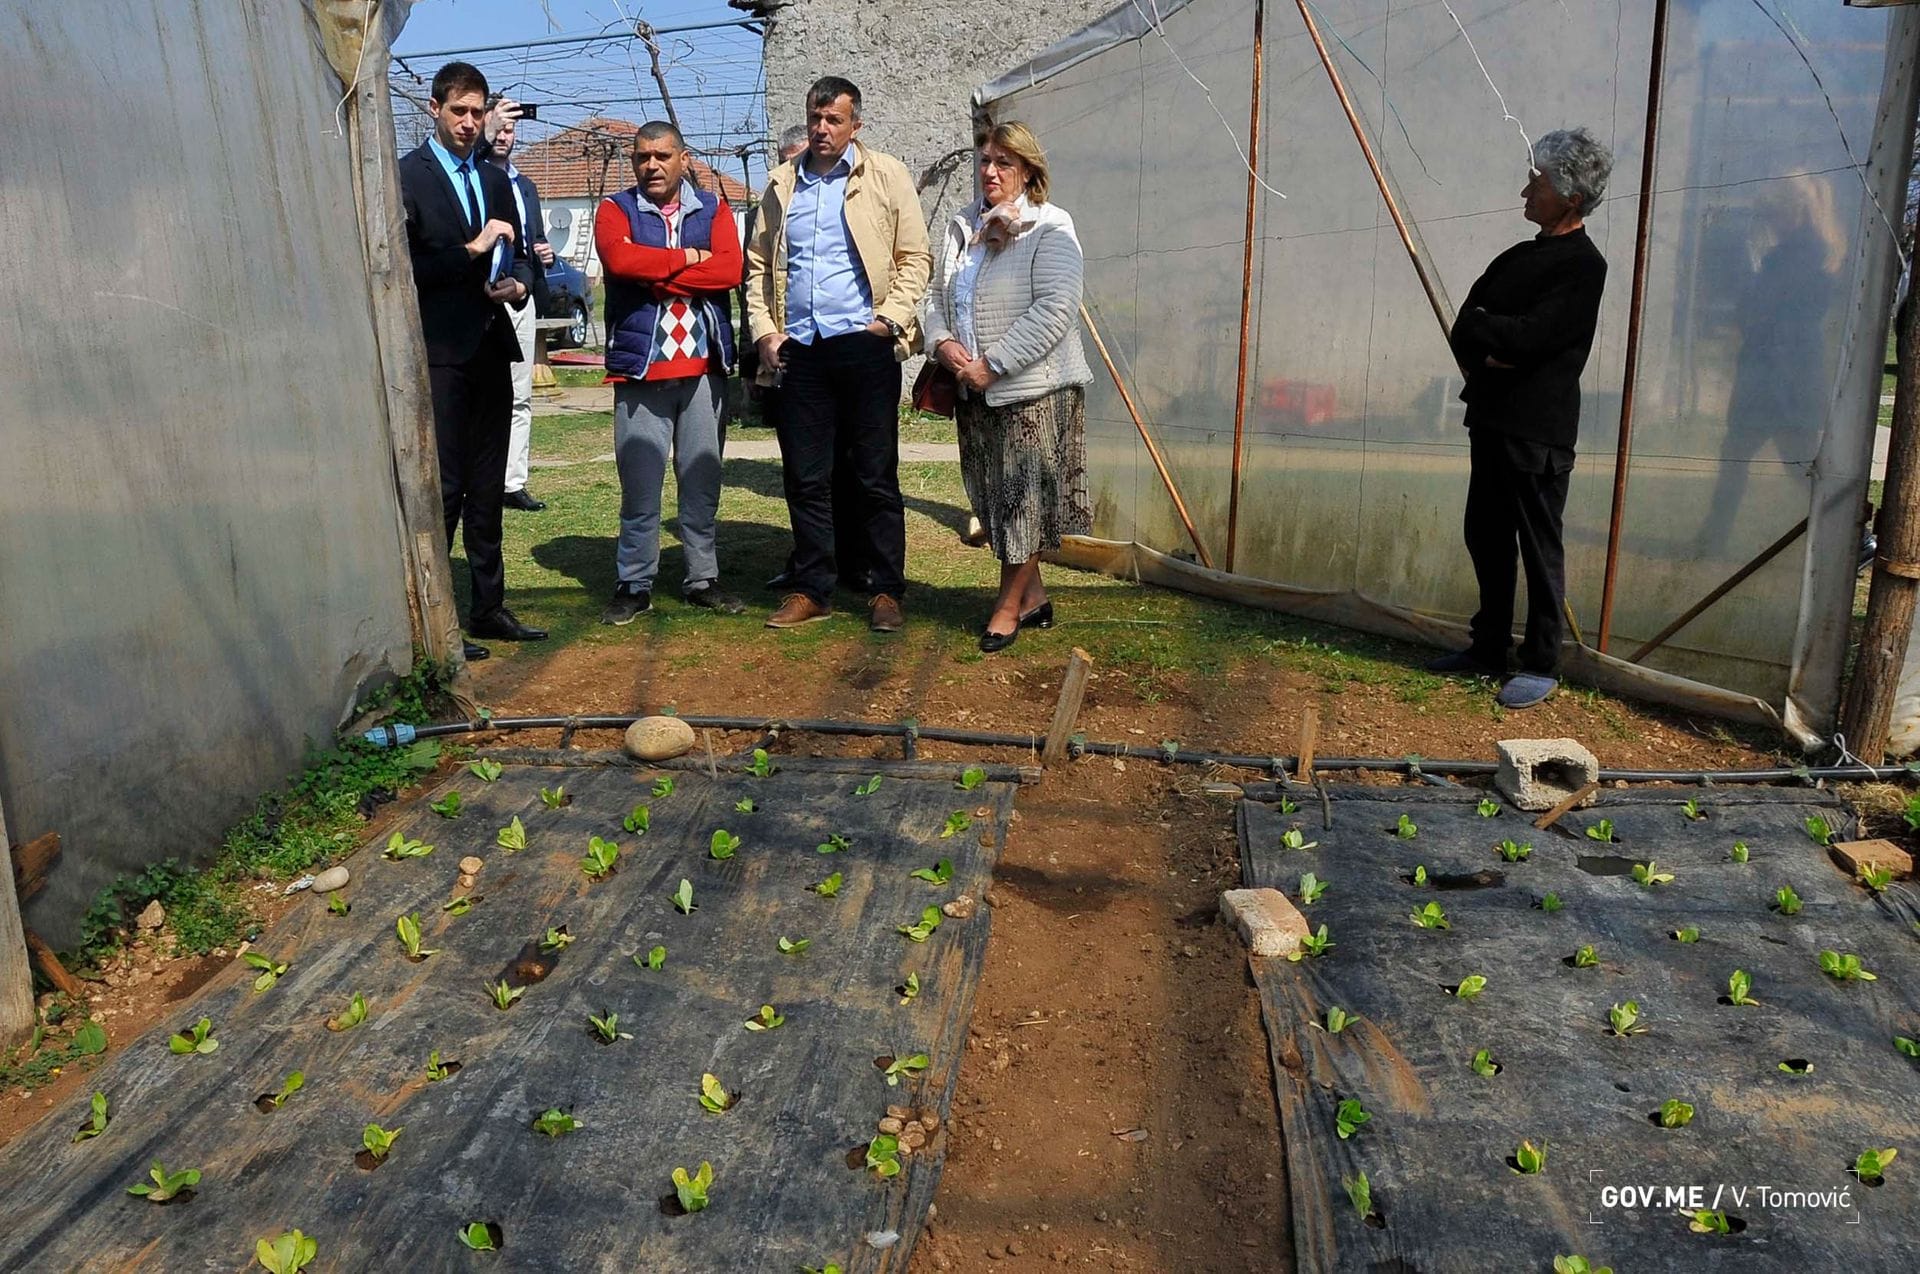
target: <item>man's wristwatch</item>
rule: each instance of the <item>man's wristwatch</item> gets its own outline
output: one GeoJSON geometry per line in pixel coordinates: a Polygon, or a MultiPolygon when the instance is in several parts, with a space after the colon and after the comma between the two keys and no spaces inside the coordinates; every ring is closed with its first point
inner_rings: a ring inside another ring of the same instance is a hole
{"type": "Polygon", "coordinates": [[[902,339],[905,334],[905,329],[897,322],[884,316],[876,316],[877,321],[883,324],[888,330],[894,339],[902,339]]]}

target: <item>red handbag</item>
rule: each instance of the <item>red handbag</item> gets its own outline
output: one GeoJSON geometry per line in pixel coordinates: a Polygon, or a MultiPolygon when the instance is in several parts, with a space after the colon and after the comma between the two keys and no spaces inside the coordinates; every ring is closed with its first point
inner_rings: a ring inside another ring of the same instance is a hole
{"type": "Polygon", "coordinates": [[[911,400],[915,410],[947,418],[955,417],[958,392],[958,383],[955,374],[935,359],[930,357],[925,360],[912,388],[911,400]]]}

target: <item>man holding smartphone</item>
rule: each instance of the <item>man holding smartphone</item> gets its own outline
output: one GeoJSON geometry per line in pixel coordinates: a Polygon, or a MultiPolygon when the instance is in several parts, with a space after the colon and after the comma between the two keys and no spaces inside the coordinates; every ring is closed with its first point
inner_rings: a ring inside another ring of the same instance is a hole
{"type": "MultiPolygon", "coordinates": [[[[429,95],[434,134],[399,161],[408,244],[422,316],[448,542],[461,525],[472,584],[467,634],[513,641],[543,640],[548,633],[521,623],[504,605],[504,570],[501,553],[503,496],[512,403],[511,365],[522,358],[509,311],[528,304],[532,277],[516,225],[515,201],[506,173],[481,159],[488,90],[484,76],[470,64],[452,61],[436,72],[429,95]]],[[[487,658],[488,650],[469,640],[463,650],[468,660],[487,658]]]]}
{"type": "Polygon", "coordinates": [[[534,182],[515,167],[511,158],[516,142],[517,122],[535,117],[536,107],[500,97],[489,114],[485,130],[488,158],[508,175],[514,197],[518,244],[524,245],[529,261],[534,304],[510,312],[522,359],[512,367],[513,399],[503,507],[528,512],[542,511],[547,505],[527,490],[530,467],[533,373],[538,313],[548,305],[546,271],[556,259],[545,231],[541,202],[534,182]]]}

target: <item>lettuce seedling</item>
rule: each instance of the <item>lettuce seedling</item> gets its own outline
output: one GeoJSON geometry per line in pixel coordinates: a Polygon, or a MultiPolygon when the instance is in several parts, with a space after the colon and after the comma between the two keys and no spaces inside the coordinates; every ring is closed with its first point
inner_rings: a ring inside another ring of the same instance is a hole
{"type": "Polygon", "coordinates": [[[90,1100],[90,1114],[88,1120],[74,1135],[71,1140],[76,1143],[96,1137],[105,1131],[110,1121],[108,1100],[103,1092],[95,1091],[90,1100]]]}
{"type": "Polygon", "coordinates": [[[1802,907],[1802,901],[1790,885],[1782,885],[1776,893],[1774,908],[1783,914],[1789,916],[1798,914],[1802,907]]]}
{"type": "Polygon", "coordinates": [[[562,950],[576,940],[570,933],[565,925],[548,927],[537,945],[542,953],[552,953],[562,950]]]}
{"type": "Polygon", "coordinates": [[[622,821],[623,828],[630,834],[643,835],[650,829],[650,807],[643,802],[635,805],[622,821]]]}
{"type": "Polygon", "coordinates": [[[1395,826],[1392,830],[1396,837],[1403,840],[1409,840],[1415,838],[1418,833],[1418,826],[1408,815],[1404,814],[1399,815],[1395,826]]]}
{"type": "Polygon", "coordinates": [[[984,768],[977,766],[968,766],[963,771],[955,786],[960,790],[966,792],[971,792],[983,785],[986,781],[987,776],[984,768]]]}
{"type": "Polygon", "coordinates": [[[281,1108],[290,1097],[304,1087],[305,1080],[303,1072],[296,1070],[289,1073],[278,1091],[267,1098],[274,1108],[281,1108]]]}
{"type": "Polygon", "coordinates": [[[632,958],[637,966],[656,971],[664,967],[667,956],[667,949],[663,946],[655,946],[648,951],[644,957],[639,953],[635,953],[632,958]]]}
{"type": "Polygon", "coordinates": [[[1675,1099],[1669,1099],[1662,1103],[1658,1113],[1658,1122],[1661,1127],[1667,1129],[1675,1129],[1688,1126],[1694,1114],[1694,1108],[1691,1104],[1675,1099]]]}
{"type": "Polygon", "coordinates": [[[198,1184],[202,1175],[196,1168],[169,1173],[157,1158],[152,1164],[150,1173],[151,1183],[143,1182],[130,1187],[127,1193],[148,1198],[150,1202],[165,1203],[198,1184]]]}
{"type": "Polygon", "coordinates": [[[1864,1184],[1877,1185],[1883,1183],[1885,1171],[1894,1160],[1898,1152],[1894,1147],[1883,1149],[1869,1149],[1863,1152],[1857,1157],[1854,1171],[1857,1178],[1864,1184]]]}
{"type": "Polygon", "coordinates": [[[1750,996],[1752,981],[1750,975],[1743,970],[1735,969],[1728,980],[1729,993],[1728,1000],[1732,1006],[1756,1006],[1760,1003],[1750,996]]]}
{"type": "Polygon", "coordinates": [[[318,1249],[317,1240],[296,1228],[270,1239],[257,1240],[255,1252],[257,1262],[271,1274],[296,1274],[316,1259],[318,1249]]]}
{"type": "Polygon", "coordinates": [[[899,1174],[901,1167],[898,1156],[898,1138],[890,1134],[878,1134],[869,1143],[866,1156],[866,1167],[872,1170],[881,1178],[890,1178],[899,1174]]]}
{"type": "Polygon", "coordinates": [[[1788,1059],[1780,1062],[1776,1068],[1785,1073],[1796,1075],[1806,1075],[1812,1073],[1815,1068],[1811,1062],[1803,1059],[1788,1059]]]}
{"type": "Polygon", "coordinates": [[[527,844],[525,827],[521,819],[516,814],[507,826],[500,829],[496,835],[496,842],[499,847],[510,852],[524,851],[527,844]]]}
{"type": "Polygon", "coordinates": [[[1424,929],[1450,929],[1450,923],[1447,919],[1443,910],[1438,903],[1430,901],[1421,908],[1411,913],[1411,920],[1415,925],[1424,929]]]}
{"type": "Polygon", "coordinates": [[[1585,835],[1590,839],[1604,843],[1612,843],[1615,839],[1613,825],[1609,819],[1601,818],[1595,824],[1588,826],[1585,830],[1585,835]]]}
{"type": "Polygon", "coordinates": [[[1417,887],[1427,886],[1429,878],[1427,870],[1423,864],[1415,867],[1412,877],[1413,884],[1417,887]]]}
{"type": "Polygon", "coordinates": [[[911,878],[923,880],[935,885],[945,885],[951,881],[954,871],[952,860],[942,858],[933,867],[916,869],[909,873],[911,878]]]}
{"type": "Polygon", "coordinates": [[[1487,984],[1487,978],[1476,974],[1465,977],[1452,989],[1452,993],[1457,999],[1466,1000],[1472,999],[1482,992],[1487,984]]]}
{"type": "Polygon", "coordinates": [[[1670,932],[1674,940],[1684,944],[1697,943],[1700,938],[1700,930],[1694,926],[1688,926],[1670,932]]]}
{"type": "Polygon", "coordinates": [[[1697,799],[1690,798],[1682,805],[1682,813],[1690,821],[1704,820],[1708,816],[1700,806],[1697,799]]]}
{"type": "Polygon", "coordinates": [[[1543,1171],[1547,1156],[1547,1146],[1544,1141],[1537,1149],[1529,1140],[1523,1140],[1516,1149],[1513,1159],[1515,1172],[1526,1175],[1535,1175],[1543,1171]]]}
{"type": "Polygon", "coordinates": [[[851,848],[853,843],[851,839],[839,833],[831,833],[825,842],[817,845],[817,852],[821,854],[828,854],[847,851],[851,848]]]}
{"type": "Polygon", "coordinates": [[[437,949],[424,949],[421,945],[422,937],[417,912],[399,917],[396,922],[396,932],[399,940],[410,959],[418,960],[437,953],[437,949]]]}
{"type": "Polygon", "coordinates": [[[683,914],[689,914],[697,907],[693,901],[693,887],[689,879],[682,878],[672,898],[675,906],[683,914]]]}
{"type": "Polygon", "coordinates": [[[732,835],[724,829],[716,829],[711,836],[709,853],[711,858],[718,861],[724,861],[733,857],[742,843],[741,838],[732,835]]]}
{"type": "Polygon", "coordinates": [[[956,810],[949,814],[940,833],[941,838],[949,838],[960,832],[967,830],[971,825],[972,819],[969,814],[961,810],[956,810]]]}
{"type": "Polygon", "coordinates": [[[1575,1255],[1555,1255],[1553,1262],[1553,1274],[1613,1274],[1612,1267],[1594,1266],[1585,1256],[1575,1255]]]}
{"type": "Polygon", "coordinates": [[[423,857],[433,852],[434,847],[415,839],[410,839],[396,831],[391,835],[382,855],[386,858],[397,861],[402,859],[423,857]]]}
{"type": "Polygon", "coordinates": [[[663,799],[671,795],[675,789],[674,781],[671,776],[663,775],[656,780],[651,789],[651,795],[656,799],[663,799]]]}
{"type": "Polygon", "coordinates": [[[1912,1038],[1897,1035],[1894,1039],[1895,1050],[1902,1055],[1911,1059],[1920,1060],[1920,1042],[1912,1038]]]}
{"type": "Polygon", "coordinates": [[[897,931],[905,935],[912,941],[918,943],[925,942],[940,925],[943,914],[937,906],[924,907],[919,923],[896,926],[897,931]]]}
{"type": "Polygon", "coordinates": [[[821,1267],[803,1266],[800,1274],[844,1274],[843,1267],[833,1262],[829,1262],[821,1267]]]}
{"type": "Polygon", "coordinates": [[[1731,1232],[1731,1225],[1723,1210],[1703,1209],[1690,1211],[1683,1209],[1682,1214],[1689,1217],[1689,1231],[1696,1233],[1726,1234],[1731,1232]]]}
{"type": "Polygon", "coordinates": [[[698,1099],[702,1107],[710,1113],[723,1113],[735,1103],[736,1096],[728,1092],[713,1073],[705,1073],[702,1077],[698,1099]]]}
{"type": "Polygon", "coordinates": [[[459,791],[451,791],[440,800],[430,803],[430,809],[444,818],[450,819],[457,818],[461,810],[462,800],[459,791]]]}
{"type": "Polygon", "coordinates": [[[735,802],[733,807],[736,812],[748,814],[757,812],[758,806],[752,798],[748,797],[735,802]]]}
{"type": "Polygon", "coordinates": [[[1338,1034],[1358,1018],[1339,1006],[1331,1006],[1326,1010],[1325,1019],[1325,1029],[1331,1034],[1338,1034]]]}
{"type": "Polygon", "coordinates": [[[570,801],[563,785],[550,788],[543,787],[539,789],[539,797],[545,807],[549,809],[559,809],[570,801]]]}
{"type": "Polygon", "coordinates": [[[1589,968],[1596,967],[1599,963],[1595,946],[1587,944],[1578,948],[1572,958],[1573,966],[1577,968],[1589,968]]]}
{"type": "Polygon", "coordinates": [[[1499,803],[1489,798],[1482,798],[1477,802],[1476,811],[1481,818],[1490,818],[1498,816],[1502,808],[1499,803]]]}
{"type": "Polygon", "coordinates": [[[496,1251],[497,1247],[492,1232],[486,1223],[477,1221],[467,1224],[458,1231],[459,1238],[463,1245],[474,1251],[496,1251]]]}
{"type": "Polygon", "coordinates": [[[1744,864],[1750,862],[1750,849],[1744,841],[1735,841],[1729,852],[1729,860],[1737,864],[1744,864]]]}
{"type": "Polygon", "coordinates": [[[1835,833],[1825,818],[1819,815],[1811,815],[1804,820],[1804,827],[1808,835],[1817,844],[1824,847],[1832,843],[1835,833]]]}
{"type": "Polygon", "coordinates": [[[347,1007],[343,1012],[328,1019],[326,1024],[329,1029],[337,1032],[353,1028],[364,1022],[368,1013],[367,1002],[362,994],[356,992],[351,998],[347,1007]]]}
{"type": "Polygon", "coordinates": [[[1336,1110],[1336,1132],[1340,1139],[1349,1139],[1365,1124],[1372,1118],[1359,1101],[1350,1098],[1340,1101],[1336,1110]]]}
{"type": "Polygon", "coordinates": [[[1875,894],[1883,892],[1892,881],[1893,874],[1890,869],[1882,868],[1876,863],[1867,863],[1857,869],[1857,880],[1875,894]]]}
{"type": "Polygon", "coordinates": [[[1482,1048],[1477,1050],[1470,1062],[1470,1068],[1477,1074],[1486,1078],[1490,1078],[1498,1074],[1501,1068],[1499,1064],[1491,1058],[1490,1050],[1482,1048]]]}
{"type": "Polygon", "coordinates": [[[1287,796],[1281,795],[1278,805],[1278,810],[1283,815],[1290,815],[1298,812],[1299,807],[1297,803],[1287,796]]]}
{"type": "Polygon", "coordinates": [[[1328,890],[1329,884],[1318,879],[1315,873],[1307,872],[1300,877],[1299,892],[1303,905],[1310,905],[1318,901],[1328,890]]]}
{"type": "Polygon", "coordinates": [[[862,797],[871,796],[878,790],[882,783],[882,775],[874,774],[866,781],[855,787],[852,794],[862,797]]]}
{"type": "Polygon", "coordinates": [[[780,936],[777,943],[778,948],[783,954],[796,955],[804,953],[811,946],[811,939],[791,940],[784,936],[780,936]]]}
{"type": "Polygon", "coordinates": [[[1282,834],[1281,841],[1282,848],[1290,850],[1311,850],[1317,847],[1317,842],[1309,842],[1300,828],[1294,827],[1288,829],[1282,834]]]}
{"type": "Polygon", "coordinates": [[[763,778],[771,776],[779,768],[773,763],[767,750],[763,748],[754,748],[752,754],[752,758],[746,769],[749,774],[755,777],[763,778]]]}
{"type": "Polygon", "coordinates": [[[1529,842],[1516,842],[1510,838],[1501,841],[1495,848],[1496,853],[1504,860],[1510,863],[1524,861],[1529,858],[1533,848],[1529,842]]]}
{"type": "Polygon", "coordinates": [[[1853,953],[1841,954],[1828,949],[1819,953],[1818,961],[1820,969],[1834,979],[1842,981],[1875,981],[1878,977],[1864,968],[1859,957],[1853,953]]]}
{"type": "Polygon", "coordinates": [[[1612,1034],[1621,1037],[1647,1032],[1650,1028],[1638,1024],[1639,1008],[1637,1001],[1630,1000],[1610,1006],[1608,1013],[1609,1028],[1612,1034]]]}
{"type": "Polygon", "coordinates": [[[271,988],[288,970],[289,966],[288,962],[277,962],[255,950],[242,953],[242,959],[251,967],[260,971],[251,986],[255,993],[261,993],[271,988]]]}
{"type": "Polygon", "coordinates": [[[692,1213],[705,1209],[709,1203],[708,1192],[714,1179],[713,1170],[709,1162],[703,1161],[696,1173],[690,1175],[685,1168],[676,1167],[672,1170],[671,1179],[680,1205],[685,1212],[692,1213]]]}
{"type": "Polygon", "coordinates": [[[773,1005],[763,1004],[756,1016],[744,1022],[744,1028],[750,1031],[761,1032],[776,1029],[786,1021],[785,1016],[777,1012],[773,1005]]]}
{"type": "Polygon", "coordinates": [[[888,1086],[897,1088],[903,1077],[910,1080],[919,1078],[930,1065],[930,1058],[925,1052],[894,1059],[885,1069],[885,1076],[888,1086]]]}
{"type": "Polygon", "coordinates": [[[431,1050],[425,1069],[426,1078],[430,1082],[440,1082],[450,1078],[454,1071],[454,1066],[443,1063],[440,1050],[431,1050]]]}
{"type": "Polygon", "coordinates": [[[504,979],[497,982],[486,984],[491,999],[497,1008],[503,1011],[508,1009],[520,998],[524,995],[526,988],[510,986],[504,979]]]}
{"type": "Polygon", "coordinates": [[[588,1015],[589,1024],[603,1042],[610,1044],[620,1040],[630,1040],[634,1038],[632,1033],[618,1031],[618,1013],[608,1011],[604,1016],[588,1015]]]}
{"type": "Polygon", "coordinates": [[[585,1125],[571,1114],[551,1107],[533,1121],[533,1130],[549,1137],[556,1138],[574,1132],[585,1125]]]}
{"type": "Polygon", "coordinates": [[[346,916],[350,911],[351,905],[343,894],[335,893],[330,899],[328,905],[328,911],[332,914],[339,916],[346,916]]]}
{"type": "Polygon", "coordinates": [[[460,917],[469,913],[475,904],[481,900],[481,895],[463,895],[454,898],[443,905],[442,911],[454,917],[460,917]]]}
{"type": "Polygon", "coordinates": [[[219,1048],[219,1042],[212,1038],[213,1025],[209,1017],[202,1017],[186,1032],[174,1034],[169,1041],[170,1051],[177,1055],[210,1054],[219,1048]]]}
{"type": "Polygon", "coordinates": [[[376,1123],[368,1123],[363,1130],[363,1146],[375,1160],[382,1160],[387,1156],[394,1142],[405,1128],[398,1127],[389,1131],[376,1123]]]}
{"type": "Polygon", "coordinates": [[[1300,950],[1288,957],[1296,962],[1305,956],[1319,957],[1331,949],[1335,944],[1331,939],[1328,926],[1322,923],[1314,934],[1303,935],[1300,939],[1300,950]]]}
{"type": "Polygon", "coordinates": [[[471,763],[466,767],[469,773],[484,783],[492,783],[498,780],[503,772],[503,767],[497,762],[490,759],[481,759],[471,763]]]}
{"type": "Polygon", "coordinates": [[[1372,1214],[1372,1208],[1370,1182],[1366,1173],[1362,1170],[1352,1179],[1343,1178],[1343,1185],[1356,1212],[1363,1220],[1372,1214]]]}
{"type": "Polygon", "coordinates": [[[1646,864],[1637,863],[1632,866],[1632,877],[1636,883],[1649,888],[1670,883],[1675,879],[1674,874],[1657,871],[1657,861],[1649,860],[1646,864]]]}
{"type": "Polygon", "coordinates": [[[581,860],[581,870],[591,880],[601,880],[610,874],[618,864],[619,846],[594,835],[590,840],[588,852],[581,860]]]}
{"type": "Polygon", "coordinates": [[[905,1005],[917,997],[920,991],[920,983],[917,973],[909,973],[904,982],[895,988],[896,992],[900,997],[900,1004],[905,1005]]]}

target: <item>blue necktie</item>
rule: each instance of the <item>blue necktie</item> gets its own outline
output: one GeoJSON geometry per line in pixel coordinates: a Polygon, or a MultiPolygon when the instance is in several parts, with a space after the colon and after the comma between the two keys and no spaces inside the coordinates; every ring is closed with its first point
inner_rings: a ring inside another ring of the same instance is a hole
{"type": "Polygon", "coordinates": [[[477,234],[481,227],[480,215],[481,209],[480,197],[474,181],[471,161],[464,161],[458,170],[463,177],[468,197],[467,212],[469,234],[477,234]]]}

